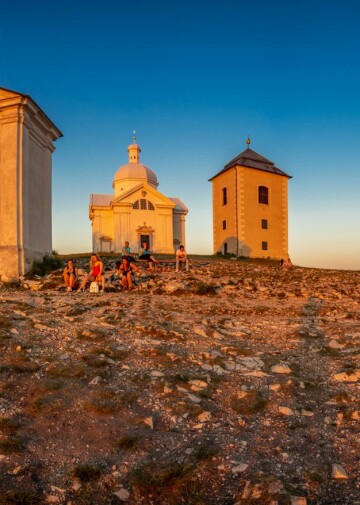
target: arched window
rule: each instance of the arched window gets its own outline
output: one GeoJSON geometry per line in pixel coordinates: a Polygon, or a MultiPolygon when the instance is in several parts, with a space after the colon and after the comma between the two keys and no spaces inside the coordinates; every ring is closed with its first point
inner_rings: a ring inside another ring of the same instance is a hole
{"type": "Polygon", "coordinates": [[[269,201],[269,197],[268,199],[269,193],[268,188],[264,186],[259,186],[258,191],[258,201],[259,203],[268,205],[269,201]]]}
{"type": "Polygon", "coordinates": [[[152,202],[145,199],[141,199],[136,201],[135,201],[133,205],[133,209],[138,210],[155,210],[155,208],[152,202]]]}
{"type": "Polygon", "coordinates": [[[225,187],[223,188],[222,189],[222,205],[227,205],[227,188],[225,187]]]}

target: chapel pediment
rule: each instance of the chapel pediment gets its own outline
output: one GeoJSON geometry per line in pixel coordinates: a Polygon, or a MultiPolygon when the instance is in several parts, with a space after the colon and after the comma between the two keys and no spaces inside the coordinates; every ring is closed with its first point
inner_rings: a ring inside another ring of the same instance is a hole
{"type": "Polygon", "coordinates": [[[122,205],[133,205],[136,201],[146,200],[150,201],[154,205],[162,205],[173,208],[177,205],[169,198],[164,195],[147,184],[143,183],[132,188],[124,194],[119,196],[111,201],[111,206],[122,205]]]}

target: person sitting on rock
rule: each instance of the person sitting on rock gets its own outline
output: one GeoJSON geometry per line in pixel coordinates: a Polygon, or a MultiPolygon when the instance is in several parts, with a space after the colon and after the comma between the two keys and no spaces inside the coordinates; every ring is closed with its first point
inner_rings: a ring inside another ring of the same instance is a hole
{"type": "Polygon", "coordinates": [[[186,271],[188,271],[189,267],[189,262],[187,258],[187,254],[183,245],[180,245],[179,249],[176,252],[176,272],[179,272],[180,266],[183,265],[185,266],[186,271]]]}
{"type": "Polygon", "coordinates": [[[129,256],[125,256],[122,258],[122,262],[118,270],[118,274],[121,279],[121,284],[124,289],[132,290],[134,281],[134,272],[138,272],[139,270],[135,264],[129,260],[129,256]]]}
{"type": "Polygon", "coordinates": [[[139,260],[144,260],[148,261],[148,265],[150,270],[154,270],[153,262],[154,263],[158,263],[158,262],[152,255],[149,249],[148,248],[148,244],[145,242],[143,242],[142,247],[139,251],[139,260]]]}
{"type": "Polygon", "coordinates": [[[63,272],[63,276],[65,284],[66,290],[69,292],[76,288],[78,281],[78,271],[72,259],[69,259],[65,268],[63,272]]]}
{"type": "Polygon", "coordinates": [[[285,268],[288,269],[292,268],[293,266],[292,262],[289,256],[286,261],[286,264],[285,268]]]}
{"type": "Polygon", "coordinates": [[[100,291],[105,291],[105,279],[103,273],[103,263],[98,255],[94,253],[91,257],[89,267],[90,265],[90,273],[84,277],[82,282],[78,291],[84,291],[87,283],[96,282],[101,282],[102,287],[100,291]]]}
{"type": "Polygon", "coordinates": [[[291,261],[290,257],[288,257],[287,260],[281,259],[280,262],[280,267],[284,269],[290,269],[293,265],[291,261]]]}
{"type": "Polygon", "coordinates": [[[130,246],[128,241],[125,241],[125,243],[122,249],[122,256],[124,257],[128,257],[130,261],[131,262],[135,262],[135,258],[131,255],[131,251],[130,246]]]}

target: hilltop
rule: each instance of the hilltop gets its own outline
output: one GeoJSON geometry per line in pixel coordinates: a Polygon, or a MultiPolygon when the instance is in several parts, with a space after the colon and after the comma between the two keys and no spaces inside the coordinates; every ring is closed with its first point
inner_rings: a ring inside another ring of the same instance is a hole
{"type": "MultiPolygon", "coordinates": [[[[61,291],[61,269],[35,281],[23,280],[21,286],[0,284],[0,340],[2,360],[0,367],[0,504],[137,504],[272,505],[359,504],[359,450],[358,443],[359,413],[360,272],[294,268],[285,272],[272,262],[216,260],[195,259],[189,272],[176,275],[172,267],[151,275],[145,271],[138,280],[138,289],[131,292],[116,291],[96,294],[61,291]]],[[[85,268],[87,259],[77,259],[78,263],[85,268]]]]}

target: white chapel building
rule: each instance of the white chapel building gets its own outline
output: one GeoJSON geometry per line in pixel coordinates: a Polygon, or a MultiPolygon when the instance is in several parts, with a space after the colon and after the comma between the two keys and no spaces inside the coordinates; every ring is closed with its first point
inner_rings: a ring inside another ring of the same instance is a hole
{"type": "Polygon", "coordinates": [[[140,162],[140,154],[141,150],[134,135],[132,144],[128,147],[129,161],[120,167],[115,174],[113,182],[113,194],[90,194],[89,217],[92,224],[92,247],[94,252],[120,252],[125,242],[129,241],[131,252],[137,252],[143,242],[147,242],[152,252],[157,253],[173,254],[180,244],[185,244],[185,217],[189,211],[180,199],[168,197],[157,190],[158,184],[157,176],[151,169],[140,162]]]}

